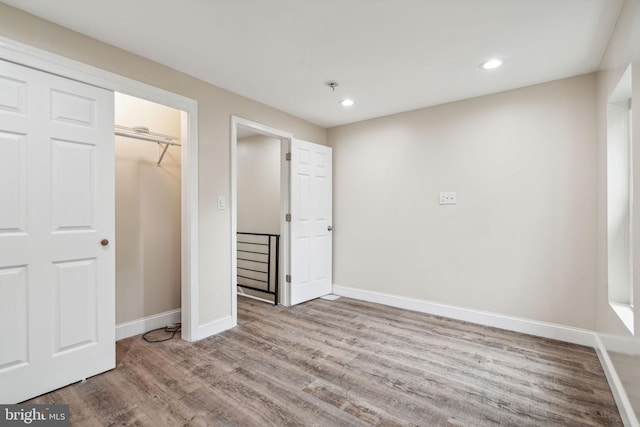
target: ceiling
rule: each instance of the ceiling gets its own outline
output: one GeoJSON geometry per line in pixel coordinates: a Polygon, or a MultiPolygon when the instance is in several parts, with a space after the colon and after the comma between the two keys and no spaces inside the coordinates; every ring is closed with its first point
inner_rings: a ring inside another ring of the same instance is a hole
{"type": "Polygon", "coordinates": [[[621,9],[623,0],[191,0],[182,1],[151,0],[0,0],[7,4],[134,53],[322,126],[329,127],[596,71],[621,9]],[[504,66],[490,71],[480,69],[478,64],[490,57],[504,58],[504,66]],[[354,98],[355,106],[346,109],[337,103],[345,97],[354,98]],[[335,79],[340,85],[333,91],[323,83],[335,79]]]}

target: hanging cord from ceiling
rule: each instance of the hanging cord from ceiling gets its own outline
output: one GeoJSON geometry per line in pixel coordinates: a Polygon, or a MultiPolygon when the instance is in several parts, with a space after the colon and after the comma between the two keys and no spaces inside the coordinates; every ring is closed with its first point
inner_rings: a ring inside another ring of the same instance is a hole
{"type": "Polygon", "coordinates": [[[167,326],[149,331],[142,335],[142,338],[146,341],[150,343],[156,343],[161,342],[168,341],[174,338],[177,333],[181,331],[181,323],[177,323],[175,324],[167,325],[167,326]],[[148,335],[162,330],[166,333],[170,333],[171,335],[167,337],[163,338],[155,339],[149,338],[148,335]]]}

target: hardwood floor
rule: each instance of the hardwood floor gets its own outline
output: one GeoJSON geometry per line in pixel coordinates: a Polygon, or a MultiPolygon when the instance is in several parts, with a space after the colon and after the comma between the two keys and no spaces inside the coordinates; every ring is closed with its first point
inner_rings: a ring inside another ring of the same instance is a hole
{"type": "Polygon", "coordinates": [[[594,349],[343,298],[334,301],[316,300],[292,308],[276,307],[239,297],[238,307],[239,327],[193,344],[178,339],[150,345],[137,336],[117,343],[117,369],[40,397],[28,403],[70,403],[71,425],[86,426],[121,425],[160,426],[186,425],[195,426],[360,426],[364,425],[459,426],[505,425],[510,426],[616,426],[623,425],[594,349]]]}

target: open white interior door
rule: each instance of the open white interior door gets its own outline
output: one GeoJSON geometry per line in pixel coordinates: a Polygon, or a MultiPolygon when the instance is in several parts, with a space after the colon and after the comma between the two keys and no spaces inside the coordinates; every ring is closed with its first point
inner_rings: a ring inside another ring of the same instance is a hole
{"type": "Polygon", "coordinates": [[[0,403],[17,403],[115,367],[114,207],[113,96],[112,92],[0,60],[0,403]]]}
{"type": "Polygon", "coordinates": [[[332,148],[300,140],[293,139],[291,149],[290,182],[290,207],[291,211],[290,232],[290,301],[292,305],[307,301],[331,293],[332,287],[332,148]]]}

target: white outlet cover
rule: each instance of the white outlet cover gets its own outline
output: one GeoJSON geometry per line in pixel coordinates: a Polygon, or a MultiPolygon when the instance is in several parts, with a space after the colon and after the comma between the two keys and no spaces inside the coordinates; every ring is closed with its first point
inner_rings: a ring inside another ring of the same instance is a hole
{"type": "Polygon", "coordinates": [[[458,203],[457,202],[456,192],[441,192],[439,201],[440,205],[454,204],[458,203]]]}

